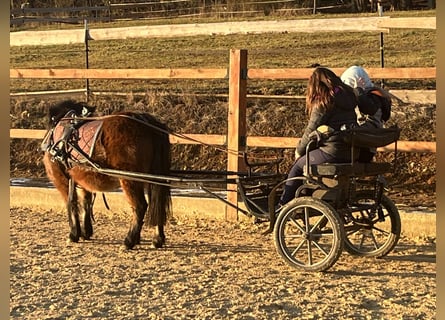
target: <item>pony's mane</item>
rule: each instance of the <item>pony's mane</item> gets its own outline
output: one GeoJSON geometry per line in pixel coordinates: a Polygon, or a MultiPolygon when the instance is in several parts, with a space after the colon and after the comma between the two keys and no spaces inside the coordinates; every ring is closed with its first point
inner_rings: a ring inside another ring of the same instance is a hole
{"type": "Polygon", "coordinates": [[[85,114],[91,114],[95,111],[96,107],[89,106],[84,102],[77,102],[73,100],[66,100],[58,103],[54,105],[49,108],[48,117],[49,115],[48,124],[51,127],[58,123],[69,111],[73,111],[76,115],[81,116],[85,114]]]}

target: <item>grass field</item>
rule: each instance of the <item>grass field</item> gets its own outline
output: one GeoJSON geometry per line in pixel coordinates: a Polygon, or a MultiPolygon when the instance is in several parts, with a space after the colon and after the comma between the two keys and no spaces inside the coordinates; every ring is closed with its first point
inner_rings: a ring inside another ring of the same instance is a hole
{"type": "MultiPolygon", "coordinates": [[[[300,33],[199,36],[177,38],[127,39],[89,42],[89,68],[228,68],[230,48],[248,49],[248,68],[290,68],[307,67],[315,63],[330,67],[344,67],[354,64],[358,64],[368,67],[380,67],[380,33],[363,32],[353,33],[300,33]]],[[[434,67],[436,63],[436,30],[396,29],[384,35],[384,60],[386,67],[434,67]]],[[[10,48],[10,68],[85,68],[85,44],[75,44],[67,46],[27,46],[10,48]]],[[[203,81],[183,80],[168,81],[112,80],[90,80],[90,88],[94,91],[109,91],[144,92],[149,89],[172,91],[176,93],[186,92],[193,93],[227,93],[228,88],[226,80],[203,81]]],[[[31,79],[19,80],[11,79],[10,92],[74,89],[85,87],[85,80],[45,80],[31,79]]],[[[250,81],[249,86],[249,93],[262,94],[301,94],[305,84],[297,81],[250,81]]],[[[435,81],[412,81],[408,83],[388,82],[389,87],[394,89],[406,86],[410,88],[435,88],[435,81]]],[[[387,13],[391,16],[428,16],[435,15],[435,10],[423,11],[387,13]]],[[[316,18],[351,17],[350,15],[317,15],[316,18]]],[[[124,25],[120,22],[110,24],[115,27],[124,25]]],[[[106,25],[90,25],[90,29],[106,25]]],[[[128,21],[125,26],[136,24],[128,21]]],[[[300,18],[313,18],[313,15],[300,18]]],[[[184,23],[183,19],[176,23],[184,23]]],[[[365,16],[370,14],[354,15],[365,16]]]]}

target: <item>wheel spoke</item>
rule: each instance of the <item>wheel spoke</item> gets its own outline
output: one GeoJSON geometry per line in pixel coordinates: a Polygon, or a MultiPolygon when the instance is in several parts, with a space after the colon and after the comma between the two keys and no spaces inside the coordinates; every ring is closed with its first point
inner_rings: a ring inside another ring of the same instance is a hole
{"type": "Polygon", "coordinates": [[[360,227],[359,227],[355,225],[351,226],[353,227],[344,228],[349,232],[346,232],[346,236],[350,236],[354,234],[355,234],[360,231],[360,227]]]}
{"type": "Polygon", "coordinates": [[[290,217],[289,220],[290,221],[292,222],[292,225],[299,229],[302,233],[306,233],[305,229],[302,227],[294,217],[290,217]]]}
{"type": "Polygon", "coordinates": [[[312,265],[313,263],[312,250],[311,241],[309,240],[305,240],[307,241],[308,255],[309,265],[312,265]]]}
{"type": "Polygon", "coordinates": [[[377,227],[375,225],[371,228],[374,230],[378,231],[384,235],[388,235],[391,233],[387,231],[377,227]]]}
{"type": "Polygon", "coordinates": [[[311,242],[326,256],[328,256],[329,253],[324,250],[325,249],[321,247],[318,243],[319,242],[313,241],[311,242]]]}
{"type": "Polygon", "coordinates": [[[302,239],[302,240],[292,252],[291,255],[295,257],[297,252],[301,249],[304,244],[306,240],[304,239],[302,239]]]}
{"type": "Polygon", "coordinates": [[[374,244],[374,248],[377,249],[379,248],[379,245],[373,233],[372,231],[370,237],[373,244],[374,244]]]}
{"type": "Polygon", "coordinates": [[[309,212],[309,208],[307,207],[305,207],[304,210],[305,229],[305,230],[308,234],[310,232],[309,228],[310,224],[309,217],[310,219],[309,212]]]}
{"type": "Polygon", "coordinates": [[[366,234],[364,233],[362,233],[362,236],[360,240],[359,248],[363,248],[364,247],[365,237],[366,239],[366,234]]]}
{"type": "Polygon", "coordinates": [[[312,232],[316,229],[318,228],[321,232],[321,228],[318,227],[321,225],[321,224],[326,222],[326,218],[322,216],[320,218],[314,225],[311,229],[310,232],[312,232]]]}

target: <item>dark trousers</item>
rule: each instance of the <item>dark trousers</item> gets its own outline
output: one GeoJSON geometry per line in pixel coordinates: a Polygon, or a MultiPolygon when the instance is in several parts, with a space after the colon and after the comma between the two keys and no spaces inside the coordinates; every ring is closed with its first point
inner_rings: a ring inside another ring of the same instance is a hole
{"type": "MultiPolygon", "coordinates": [[[[316,149],[309,152],[309,164],[336,163],[345,162],[349,162],[343,159],[339,159],[319,149],[316,149]]],[[[304,180],[298,179],[294,180],[290,180],[285,183],[283,192],[280,199],[279,204],[283,205],[295,198],[295,194],[297,190],[302,184],[304,180]]],[[[299,176],[303,176],[303,168],[306,164],[306,156],[302,156],[295,161],[289,173],[287,179],[299,176]]]]}

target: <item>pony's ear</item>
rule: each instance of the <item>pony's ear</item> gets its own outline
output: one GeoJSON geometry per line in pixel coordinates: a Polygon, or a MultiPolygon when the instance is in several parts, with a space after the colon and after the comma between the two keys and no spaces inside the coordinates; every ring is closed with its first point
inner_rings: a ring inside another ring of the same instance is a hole
{"type": "Polygon", "coordinates": [[[96,107],[89,106],[85,104],[84,104],[81,111],[81,116],[83,117],[87,117],[94,113],[96,109],[96,107]]]}

